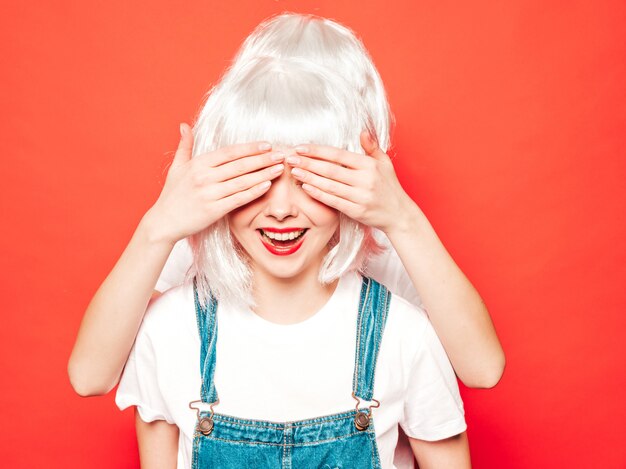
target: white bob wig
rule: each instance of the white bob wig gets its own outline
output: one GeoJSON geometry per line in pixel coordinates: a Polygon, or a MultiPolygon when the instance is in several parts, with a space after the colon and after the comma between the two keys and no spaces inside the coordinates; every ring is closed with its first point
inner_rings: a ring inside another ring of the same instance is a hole
{"type": "Polygon", "coordinates": [[[245,64],[254,57],[265,56],[284,58],[300,57],[333,70],[349,82],[361,94],[367,111],[373,123],[379,146],[384,152],[390,148],[390,126],[393,121],[382,80],[366,48],[351,29],[332,20],[318,16],[292,13],[283,13],[271,17],[260,23],[246,39],[235,57],[231,70],[236,70],[239,65],[245,64]]]}
{"type": "MultiPolygon", "coordinates": [[[[378,74],[360,41],[346,28],[331,21],[308,16],[288,14],[277,17],[259,26],[245,42],[234,63],[210,92],[194,126],[195,141],[193,155],[199,155],[224,146],[265,139],[275,145],[292,146],[305,143],[314,143],[339,147],[355,153],[365,153],[360,145],[360,133],[365,130],[382,145],[388,143],[390,118],[384,91],[373,93],[384,100],[383,112],[372,112],[373,100],[368,92],[376,83],[370,73],[348,71],[354,61],[367,62],[380,82],[378,74]],[[282,46],[284,54],[275,53],[282,46]],[[306,56],[295,51],[308,51],[306,56]]],[[[211,294],[221,302],[241,307],[255,307],[252,291],[253,279],[246,255],[230,234],[227,216],[190,238],[195,259],[188,275],[196,279],[201,303],[206,303],[211,294]]],[[[322,284],[330,283],[349,270],[361,270],[368,256],[382,250],[373,237],[371,228],[340,214],[340,228],[329,244],[330,250],[324,259],[318,277],[322,284]]]]}

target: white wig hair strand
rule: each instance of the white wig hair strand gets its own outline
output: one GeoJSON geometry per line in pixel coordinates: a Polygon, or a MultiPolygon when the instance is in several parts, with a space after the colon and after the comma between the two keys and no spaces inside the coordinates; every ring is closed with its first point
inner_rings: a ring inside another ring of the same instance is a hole
{"type": "Polygon", "coordinates": [[[366,48],[351,29],[333,20],[310,14],[283,13],[271,17],[260,23],[245,40],[235,57],[231,68],[226,74],[236,70],[256,57],[266,56],[280,58],[302,58],[326,67],[340,75],[356,88],[362,97],[369,116],[373,122],[373,134],[382,150],[388,151],[390,143],[390,126],[393,121],[382,80],[366,48]]]}
{"type": "MultiPolygon", "coordinates": [[[[233,65],[209,94],[194,126],[195,139],[194,156],[228,145],[266,139],[274,145],[295,145],[305,143],[314,143],[333,146],[363,154],[360,144],[360,131],[366,130],[379,141],[381,148],[388,142],[389,112],[383,89],[382,95],[384,112],[373,112],[371,95],[364,91],[376,81],[369,72],[362,72],[362,85],[355,85],[358,80],[354,75],[344,76],[341,68],[330,68],[331,59],[323,61],[320,57],[340,55],[357,50],[363,60],[369,63],[379,82],[379,76],[362,45],[350,31],[334,22],[301,15],[280,15],[264,23],[246,40],[233,65]],[[260,55],[273,44],[282,43],[277,39],[282,36],[294,51],[309,48],[320,56],[310,53],[308,58],[301,53],[289,52],[282,54],[260,55]],[[332,40],[336,35],[340,44],[333,48],[332,40]],[[339,47],[344,42],[351,43],[350,48],[339,47]],[[318,45],[322,39],[327,42],[322,46],[318,45]]],[[[188,275],[197,281],[201,302],[206,303],[210,294],[220,301],[243,307],[254,307],[252,294],[253,280],[246,255],[232,237],[225,217],[191,238],[194,255],[194,263],[188,275]]],[[[329,252],[324,259],[319,274],[320,283],[330,283],[348,270],[360,270],[369,255],[381,251],[369,228],[340,213],[339,234],[331,239],[329,252]]],[[[356,59],[352,56],[346,63],[356,59]]],[[[342,59],[333,59],[334,64],[342,59]]]]}

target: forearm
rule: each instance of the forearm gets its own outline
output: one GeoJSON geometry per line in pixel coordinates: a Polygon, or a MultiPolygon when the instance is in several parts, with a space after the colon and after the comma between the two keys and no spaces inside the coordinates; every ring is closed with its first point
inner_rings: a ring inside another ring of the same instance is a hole
{"type": "Polygon", "coordinates": [[[77,393],[84,396],[105,394],[111,390],[118,381],[140,325],[157,280],[173,247],[173,242],[158,238],[148,212],[140,222],[132,238],[117,263],[95,294],[84,315],[68,365],[70,380],[77,393]]]}
{"type": "Polygon", "coordinates": [[[420,469],[471,469],[471,462],[467,432],[462,433],[446,439],[438,441],[426,441],[409,438],[413,453],[418,462],[420,469]]]}
{"type": "Polygon", "coordinates": [[[432,324],[437,333],[458,376],[464,384],[470,387],[492,387],[497,383],[503,372],[505,361],[504,354],[488,311],[479,294],[451,257],[439,239],[432,226],[418,206],[411,201],[407,201],[405,211],[406,215],[393,227],[386,231],[423,303],[432,324]]]}
{"type": "Polygon", "coordinates": [[[136,432],[137,436],[141,468],[144,469],[175,469],[177,466],[177,458],[179,431],[178,427],[161,420],[147,423],[142,420],[137,409],[135,409],[136,432]]]}

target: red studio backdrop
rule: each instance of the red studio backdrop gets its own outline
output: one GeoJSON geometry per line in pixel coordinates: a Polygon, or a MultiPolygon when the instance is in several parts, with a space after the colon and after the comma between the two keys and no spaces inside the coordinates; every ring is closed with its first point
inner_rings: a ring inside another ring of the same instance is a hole
{"type": "Polygon", "coordinates": [[[239,0],[228,2],[205,1],[87,2],[64,0],[53,2],[5,2],[0,20],[2,135],[4,150],[1,191],[3,277],[1,346],[0,462],[6,468],[139,468],[132,411],[118,412],[113,396],[80,399],[71,389],[65,368],[86,304],[121,253],[143,213],[156,200],[178,138],[178,122],[191,122],[205,94],[227,65],[245,36],[264,18],[282,11],[312,13],[338,20],[358,32],[381,72],[397,122],[391,154],[404,187],[426,214],[450,253],[479,291],[491,313],[508,359],[505,374],[495,389],[479,390],[462,387],[474,468],[626,468],[625,389],[626,231],[626,4],[622,1],[583,1],[429,2],[372,0],[363,2],[239,0]]]}

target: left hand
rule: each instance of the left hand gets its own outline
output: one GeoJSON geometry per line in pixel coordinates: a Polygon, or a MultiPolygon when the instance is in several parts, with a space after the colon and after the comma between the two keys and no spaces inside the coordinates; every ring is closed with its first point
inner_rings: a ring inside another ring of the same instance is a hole
{"type": "Polygon", "coordinates": [[[330,146],[310,144],[296,146],[297,157],[286,157],[286,161],[292,168],[291,173],[295,178],[303,183],[302,188],[312,197],[321,202],[342,212],[354,220],[381,230],[386,233],[406,218],[407,211],[414,203],[403,189],[398,180],[389,156],[379,148],[377,142],[370,139],[368,133],[364,131],[360,136],[360,142],[367,155],[358,154],[330,146]]]}

